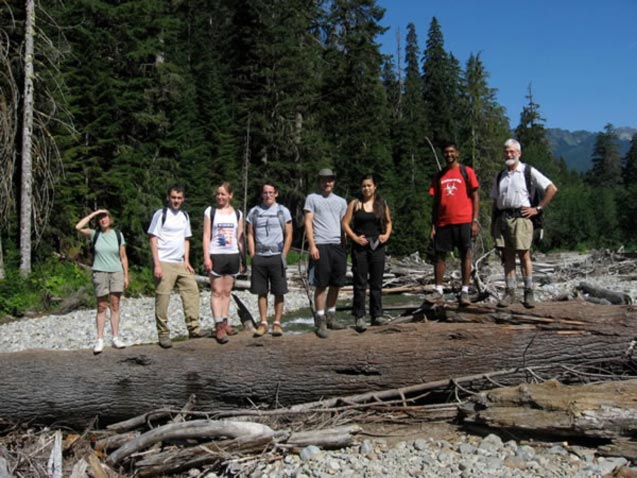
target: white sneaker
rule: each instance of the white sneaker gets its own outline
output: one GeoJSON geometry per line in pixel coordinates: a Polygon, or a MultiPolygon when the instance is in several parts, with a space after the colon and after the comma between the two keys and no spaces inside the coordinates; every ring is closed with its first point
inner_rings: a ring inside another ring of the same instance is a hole
{"type": "Polygon", "coordinates": [[[113,337],[112,340],[112,346],[117,349],[120,349],[125,348],[125,344],[118,338],[120,337],[113,337]]]}
{"type": "Polygon", "coordinates": [[[94,354],[98,354],[102,352],[104,348],[104,340],[102,339],[97,339],[93,350],[94,354]]]}

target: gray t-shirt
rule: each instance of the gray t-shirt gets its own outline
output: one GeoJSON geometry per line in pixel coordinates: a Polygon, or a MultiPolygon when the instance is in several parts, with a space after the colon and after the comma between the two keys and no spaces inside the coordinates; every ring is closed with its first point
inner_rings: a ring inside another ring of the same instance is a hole
{"type": "Polygon", "coordinates": [[[318,193],[313,193],[307,196],[303,210],[314,214],[313,221],[314,244],[341,244],[341,220],[345,215],[347,207],[347,203],[345,199],[333,193],[326,197],[318,193]]]}
{"type": "Polygon", "coordinates": [[[284,242],[284,235],[278,215],[280,210],[283,216],[284,223],[286,224],[292,221],[291,212],[284,206],[276,203],[268,208],[262,205],[255,206],[249,212],[246,218],[247,222],[253,226],[254,235],[257,255],[266,256],[276,255],[282,253],[284,242]]]}

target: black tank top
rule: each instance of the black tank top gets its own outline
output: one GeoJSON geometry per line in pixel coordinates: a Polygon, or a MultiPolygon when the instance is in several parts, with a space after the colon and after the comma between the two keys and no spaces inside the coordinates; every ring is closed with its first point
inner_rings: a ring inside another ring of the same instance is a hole
{"type": "Polygon", "coordinates": [[[374,213],[365,211],[361,204],[361,208],[355,211],[353,215],[353,231],[358,235],[363,235],[366,237],[376,237],[382,234],[381,226],[381,222],[374,213]]]}

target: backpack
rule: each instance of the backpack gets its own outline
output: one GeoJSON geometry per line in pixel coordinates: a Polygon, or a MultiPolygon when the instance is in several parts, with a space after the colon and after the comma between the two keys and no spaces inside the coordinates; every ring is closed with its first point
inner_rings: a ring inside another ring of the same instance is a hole
{"type": "MultiPolygon", "coordinates": [[[[433,223],[436,224],[438,219],[438,212],[440,201],[441,190],[440,183],[442,176],[446,169],[437,172],[434,178],[434,180],[437,185],[435,190],[433,210],[433,223]]],[[[471,198],[472,191],[470,187],[468,174],[466,168],[465,164],[459,164],[461,174],[463,178],[465,184],[467,196],[471,198]]]]}
{"type": "MultiPolygon", "coordinates": [[[[532,166],[525,163],[524,177],[529,197],[530,207],[536,207],[540,202],[542,198],[542,195],[540,191],[536,186],[532,179],[532,166]]],[[[545,219],[544,214],[544,210],[542,210],[537,214],[530,218],[533,225],[534,231],[534,236],[537,236],[537,240],[541,240],[543,236],[543,231],[545,219]]],[[[499,193],[500,182],[507,169],[502,169],[498,174],[497,178],[498,192],[499,193]]]]}
{"type": "MultiPolygon", "coordinates": [[[[97,229],[93,237],[92,242],[92,249],[94,253],[95,251],[95,246],[99,236],[102,232],[101,229],[97,229]]],[[[122,234],[119,230],[115,229],[113,229],[116,235],[118,243],[118,248],[120,247],[123,241],[122,234]]]]}

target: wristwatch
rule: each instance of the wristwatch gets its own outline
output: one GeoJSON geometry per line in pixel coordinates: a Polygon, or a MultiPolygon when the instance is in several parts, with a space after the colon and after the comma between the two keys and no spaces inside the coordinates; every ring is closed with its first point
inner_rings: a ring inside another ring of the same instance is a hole
{"type": "Polygon", "coordinates": [[[538,206],[540,205],[536,206],[536,208],[537,212],[541,212],[543,210],[542,206],[538,206]]]}

